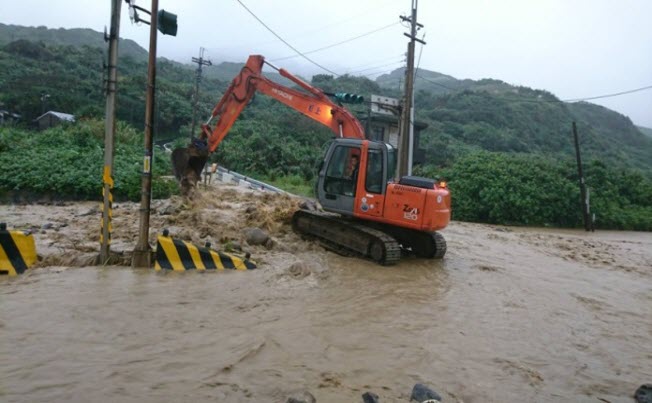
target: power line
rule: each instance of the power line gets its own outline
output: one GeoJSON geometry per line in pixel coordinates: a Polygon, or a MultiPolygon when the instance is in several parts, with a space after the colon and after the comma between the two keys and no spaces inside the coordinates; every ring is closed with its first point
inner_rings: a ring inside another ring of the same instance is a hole
{"type": "Polygon", "coordinates": [[[369,62],[364,64],[351,67],[351,69],[356,69],[363,68],[391,60],[394,60],[400,57],[402,60],[405,56],[404,52],[401,53],[391,57],[386,57],[382,59],[376,60],[372,62],[369,62]]]}
{"type": "MultiPolygon", "coordinates": [[[[543,99],[537,100],[529,99],[503,98],[499,99],[516,102],[531,103],[547,103],[576,102],[607,98],[619,96],[628,94],[652,89],[652,85],[642,87],[630,90],[623,91],[615,93],[601,95],[589,97],[569,99],[557,100],[543,99]]],[[[454,89],[439,83],[437,83],[417,74],[417,77],[429,82],[435,85],[442,87],[451,91],[456,91],[464,88],[454,89]]]]}
{"type": "Polygon", "coordinates": [[[454,89],[439,83],[435,82],[424,77],[418,74],[416,74],[417,77],[430,83],[441,87],[447,89],[451,91],[455,91],[458,89],[454,89]]]}
{"type": "Polygon", "coordinates": [[[372,73],[367,74],[359,76],[360,77],[364,77],[369,78],[374,75],[377,76],[385,74],[390,73],[395,70],[386,70],[384,71],[372,73]]]}
{"type": "Polygon", "coordinates": [[[614,97],[641,91],[652,89],[652,85],[648,86],[647,86],[621,92],[609,94],[590,97],[574,99],[568,99],[562,101],[564,102],[570,102],[585,101],[589,100],[605,98],[614,97]]]}
{"type": "MultiPolygon", "coordinates": [[[[377,7],[375,7],[371,10],[365,9],[365,11],[361,13],[355,14],[344,19],[310,30],[301,32],[289,38],[304,38],[308,35],[316,33],[334,26],[340,25],[344,23],[358,18],[361,16],[367,16],[382,10],[390,5],[393,5],[394,0],[391,0],[377,7]]],[[[277,39],[264,42],[256,42],[242,43],[235,45],[206,48],[209,50],[215,50],[230,49],[246,47],[255,47],[279,42],[277,39]]]]}
{"type": "Polygon", "coordinates": [[[415,75],[418,70],[420,65],[420,64],[422,53],[424,46],[424,41],[426,33],[424,32],[421,39],[422,41],[421,43],[419,55],[417,65],[415,71],[415,75]]]}
{"type": "Polygon", "coordinates": [[[389,63],[381,65],[371,67],[364,69],[346,72],[346,74],[355,74],[371,70],[374,70],[385,67],[398,64],[403,64],[405,60],[399,60],[401,61],[396,61],[389,63]]]}
{"type": "MultiPolygon", "coordinates": [[[[396,22],[359,35],[336,43],[319,48],[308,51],[303,53],[304,55],[309,54],[315,53],[320,51],[332,48],[370,35],[377,32],[381,31],[399,24],[400,23],[396,22]]],[[[270,60],[275,62],[293,58],[298,57],[298,55],[290,55],[292,56],[287,56],[270,60]]]]}
{"type": "Polygon", "coordinates": [[[306,60],[313,64],[330,73],[336,76],[340,75],[314,61],[303,54],[298,50],[291,45],[281,37],[268,26],[258,17],[240,0],[235,0],[260,23],[269,31],[286,45],[306,60]]]}

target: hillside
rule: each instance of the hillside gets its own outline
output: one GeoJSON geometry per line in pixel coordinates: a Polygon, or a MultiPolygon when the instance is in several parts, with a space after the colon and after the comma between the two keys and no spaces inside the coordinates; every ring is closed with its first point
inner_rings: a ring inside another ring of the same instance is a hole
{"type": "MultiPolygon", "coordinates": [[[[422,133],[421,148],[425,149],[429,157],[427,163],[435,167],[450,165],[457,157],[475,149],[503,152],[541,153],[565,158],[573,155],[570,133],[571,121],[577,121],[586,158],[597,158],[619,167],[631,167],[642,170],[652,177],[652,139],[642,134],[628,118],[609,109],[588,103],[567,104],[545,91],[513,86],[498,80],[458,80],[451,76],[419,68],[416,83],[417,117],[430,126],[422,133]]],[[[0,24],[0,100],[6,108],[22,114],[28,122],[47,109],[54,109],[82,116],[102,116],[104,74],[101,67],[107,54],[103,34],[89,29],[54,29],[27,27],[0,24]],[[49,98],[41,102],[42,94],[49,94],[49,98]]],[[[158,66],[159,110],[157,114],[160,138],[178,137],[188,132],[191,118],[194,72],[192,66],[160,58],[158,66]]],[[[120,59],[119,68],[121,93],[117,116],[137,127],[142,127],[144,112],[144,90],[146,71],[146,51],[131,40],[121,40],[120,50],[127,56],[120,59]]],[[[400,68],[373,81],[363,77],[318,75],[313,77],[313,84],[330,92],[344,91],[360,93],[368,97],[372,93],[399,97],[398,89],[405,70],[400,68]]],[[[227,84],[240,70],[242,63],[225,62],[204,69],[199,116],[206,117],[227,84]]],[[[297,115],[278,105],[263,103],[265,108],[273,108],[276,112],[265,121],[282,132],[297,115]]],[[[254,103],[241,119],[245,120],[249,112],[257,114],[258,103],[254,103]]],[[[277,74],[265,73],[273,79],[284,80],[284,85],[292,85],[277,74]]],[[[365,115],[365,106],[355,106],[353,110],[365,115]]]]}
{"type": "MultiPolygon", "coordinates": [[[[67,45],[76,47],[85,46],[96,48],[107,49],[107,44],[102,33],[87,28],[67,29],[62,28],[56,29],[51,29],[43,26],[35,27],[29,27],[13,25],[8,25],[0,23],[0,47],[21,39],[36,42],[41,42],[47,45],[67,45]]],[[[148,52],[132,40],[122,38],[119,47],[119,57],[131,57],[139,61],[146,61],[148,56],[148,52]]]]}
{"type": "Polygon", "coordinates": [[[574,155],[572,131],[572,122],[577,121],[583,154],[588,158],[595,158],[622,168],[630,167],[643,170],[652,178],[652,139],[642,134],[627,117],[603,107],[588,103],[563,103],[548,92],[513,86],[511,91],[488,90],[481,88],[487,84],[483,80],[465,90],[437,96],[424,90],[419,90],[416,95],[417,118],[430,125],[422,134],[422,146],[429,154],[437,156],[430,162],[444,166],[451,158],[472,149],[482,149],[497,152],[535,153],[571,159],[574,155]]]}
{"type": "Polygon", "coordinates": [[[650,137],[652,137],[652,128],[645,127],[641,126],[637,126],[638,130],[642,133],[650,137]]]}
{"type": "MultiPolygon", "coordinates": [[[[17,40],[0,48],[0,105],[23,116],[23,125],[28,125],[45,110],[54,110],[74,114],[79,117],[102,117],[104,112],[104,80],[107,74],[103,69],[105,55],[102,49],[86,46],[79,47],[51,45],[23,40],[17,40]]],[[[191,71],[165,60],[160,60],[158,64],[158,109],[157,113],[159,133],[163,136],[178,135],[183,126],[187,126],[191,118],[194,77],[191,71]]],[[[120,59],[119,69],[117,116],[137,128],[143,128],[147,63],[130,57],[120,59]]],[[[225,87],[225,83],[215,80],[205,79],[202,84],[202,95],[200,99],[200,108],[205,116],[215,103],[215,94],[225,87]]]]}

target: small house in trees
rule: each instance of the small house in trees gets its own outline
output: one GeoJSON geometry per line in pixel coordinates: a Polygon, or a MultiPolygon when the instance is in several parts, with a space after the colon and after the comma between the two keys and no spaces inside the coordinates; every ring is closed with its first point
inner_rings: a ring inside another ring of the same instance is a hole
{"type": "Polygon", "coordinates": [[[63,122],[67,122],[71,123],[76,121],[74,115],[60,112],[53,111],[49,111],[35,119],[37,125],[39,130],[44,130],[54,126],[63,122]]]}

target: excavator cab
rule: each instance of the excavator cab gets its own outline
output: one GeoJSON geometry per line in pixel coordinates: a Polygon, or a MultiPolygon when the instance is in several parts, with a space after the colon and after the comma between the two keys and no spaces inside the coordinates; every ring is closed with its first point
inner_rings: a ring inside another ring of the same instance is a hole
{"type": "Polygon", "coordinates": [[[339,138],[332,141],[326,153],[318,175],[318,180],[316,188],[316,197],[320,203],[326,210],[348,216],[353,216],[357,198],[369,194],[384,194],[388,180],[393,174],[392,162],[396,159],[390,156],[395,155],[395,149],[385,144],[366,140],[343,138],[339,138]]]}

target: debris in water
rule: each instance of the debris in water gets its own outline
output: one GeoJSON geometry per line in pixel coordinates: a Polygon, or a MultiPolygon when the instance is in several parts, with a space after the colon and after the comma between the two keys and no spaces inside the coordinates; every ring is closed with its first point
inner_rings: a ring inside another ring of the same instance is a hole
{"type": "Polygon", "coordinates": [[[441,398],[439,394],[433,390],[422,384],[418,383],[414,385],[411,396],[411,401],[413,400],[420,403],[427,402],[441,402],[441,398]]]}

